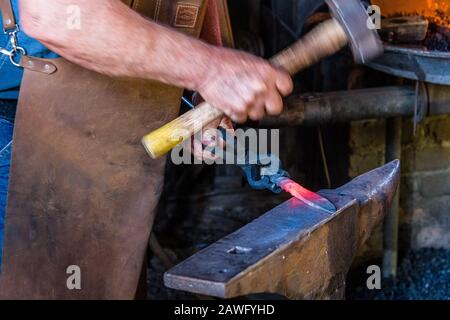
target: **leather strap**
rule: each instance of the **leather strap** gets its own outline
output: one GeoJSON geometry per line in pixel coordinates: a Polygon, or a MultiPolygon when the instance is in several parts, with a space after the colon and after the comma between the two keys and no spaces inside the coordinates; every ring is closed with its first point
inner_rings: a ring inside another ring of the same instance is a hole
{"type": "Polygon", "coordinates": [[[31,71],[33,71],[42,73],[50,75],[56,72],[57,68],[55,64],[48,60],[41,59],[29,56],[24,55],[19,62],[20,66],[31,71]]]}
{"type": "Polygon", "coordinates": [[[232,29],[229,15],[228,10],[227,0],[209,0],[207,7],[207,11],[203,26],[203,28],[200,36],[202,40],[213,45],[219,46],[223,46],[233,48],[234,44],[232,29]]]}
{"type": "Polygon", "coordinates": [[[134,10],[151,19],[161,24],[165,24],[182,32],[198,37],[200,34],[206,11],[207,0],[136,0],[132,1],[126,0],[121,0],[126,4],[127,4],[134,10]]]}
{"type": "Polygon", "coordinates": [[[0,0],[0,8],[2,16],[3,27],[3,31],[5,32],[13,30],[16,28],[16,22],[11,2],[10,0],[0,0]]]}
{"type": "MultiPolygon", "coordinates": [[[[45,61],[41,59],[24,55],[23,55],[19,61],[19,65],[24,68],[29,70],[47,74],[51,74],[56,72],[56,66],[49,61],[45,61]]],[[[6,34],[9,31],[14,31],[17,27],[12,5],[10,0],[0,0],[0,13],[2,18],[3,26],[3,30],[6,34]]]]}

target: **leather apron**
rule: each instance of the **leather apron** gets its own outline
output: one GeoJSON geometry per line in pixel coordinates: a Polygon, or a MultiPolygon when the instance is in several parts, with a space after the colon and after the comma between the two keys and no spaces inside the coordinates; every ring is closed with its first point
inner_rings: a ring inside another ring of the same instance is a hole
{"type": "MultiPolygon", "coordinates": [[[[140,142],[142,136],[178,116],[182,89],[151,81],[139,80],[118,80],[84,69],[61,58],[50,60],[33,59],[31,64],[26,56],[20,63],[26,67],[21,88],[16,121],[5,229],[2,273],[0,277],[0,298],[33,299],[130,299],[134,298],[154,217],[154,211],[162,190],[165,160],[157,161],[150,159],[140,142]],[[68,266],[79,266],[81,273],[81,290],[70,290],[66,284],[70,275],[68,266]]],[[[205,5],[203,0],[128,0],[123,2],[150,18],[195,36],[199,35],[204,17],[205,5]]],[[[5,0],[1,0],[3,14],[7,11],[5,0]]]]}

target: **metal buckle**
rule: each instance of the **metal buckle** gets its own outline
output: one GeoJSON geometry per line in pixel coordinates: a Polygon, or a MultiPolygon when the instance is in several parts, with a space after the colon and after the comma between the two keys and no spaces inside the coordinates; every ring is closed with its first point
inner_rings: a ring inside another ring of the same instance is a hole
{"type": "Polygon", "coordinates": [[[0,46],[0,54],[2,54],[8,56],[10,61],[14,66],[19,67],[20,67],[20,61],[22,57],[26,55],[26,50],[18,45],[17,36],[17,34],[20,30],[19,26],[16,24],[15,28],[11,30],[6,31],[8,30],[3,31],[9,36],[9,41],[11,45],[11,50],[7,50],[6,48],[1,48],[0,46]]]}

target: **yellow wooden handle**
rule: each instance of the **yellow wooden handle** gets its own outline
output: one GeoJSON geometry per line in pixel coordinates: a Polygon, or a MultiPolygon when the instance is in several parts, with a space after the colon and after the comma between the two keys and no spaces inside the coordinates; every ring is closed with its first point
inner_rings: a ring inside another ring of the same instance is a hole
{"type": "MultiPolygon", "coordinates": [[[[337,20],[330,19],[317,27],[291,47],[283,51],[274,57],[270,61],[273,65],[284,69],[293,75],[299,71],[312,65],[321,59],[337,52],[345,46],[348,42],[345,32],[337,20]]],[[[186,140],[199,131],[206,125],[218,118],[223,116],[223,112],[206,103],[205,102],[169,123],[147,135],[142,140],[143,145],[151,157],[155,159],[159,158],[169,152],[175,147],[186,140]]]]}
{"type": "Polygon", "coordinates": [[[197,106],[196,108],[189,111],[158,129],[145,136],[142,140],[143,145],[149,154],[154,160],[168,153],[175,147],[189,138],[201,130],[205,126],[223,115],[223,112],[215,108],[206,102],[197,106]]]}

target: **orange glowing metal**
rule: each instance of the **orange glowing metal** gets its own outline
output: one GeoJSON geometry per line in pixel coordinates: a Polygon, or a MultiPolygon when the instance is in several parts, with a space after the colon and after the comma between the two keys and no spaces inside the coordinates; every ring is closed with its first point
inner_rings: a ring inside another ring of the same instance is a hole
{"type": "Polygon", "coordinates": [[[336,208],[330,201],[316,193],[310,191],[303,187],[299,184],[288,178],[282,178],[277,184],[286,192],[290,193],[294,197],[312,207],[317,208],[328,211],[328,212],[332,213],[336,212],[336,208]]]}

